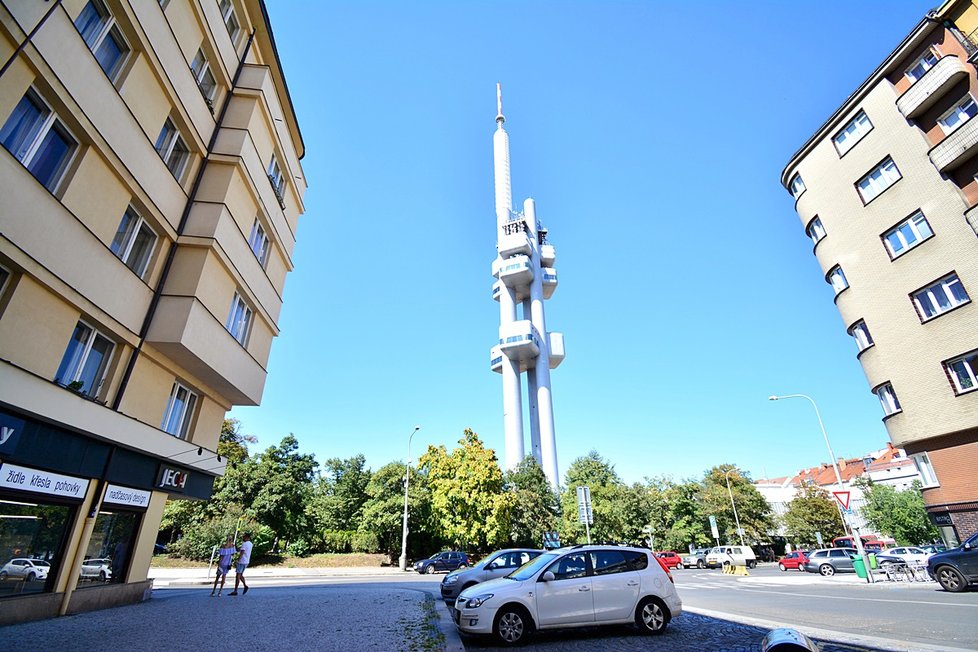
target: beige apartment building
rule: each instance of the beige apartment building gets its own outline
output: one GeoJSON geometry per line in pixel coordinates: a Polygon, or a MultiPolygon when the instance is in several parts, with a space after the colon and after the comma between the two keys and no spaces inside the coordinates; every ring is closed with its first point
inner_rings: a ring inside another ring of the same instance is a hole
{"type": "Polygon", "coordinates": [[[793,156],[782,173],[782,183],[795,198],[795,206],[848,333],[854,339],[854,351],[882,408],[883,420],[893,444],[908,451],[924,481],[923,495],[931,520],[950,544],[978,532],[978,304],[978,118],[978,80],[976,76],[978,11],[971,0],[952,0],[926,16],[887,58],[793,156]]]}
{"type": "Polygon", "coordinates": [[[147,575],[166,498],[206,499],[226,463],[216,452],[224,415],[233,405],[257,405],[261,398],[306,187],[300,162],[304,147],[263,0],[0,0],[0,443],[0,624],[136,601],[149,595],[147,575]]]}

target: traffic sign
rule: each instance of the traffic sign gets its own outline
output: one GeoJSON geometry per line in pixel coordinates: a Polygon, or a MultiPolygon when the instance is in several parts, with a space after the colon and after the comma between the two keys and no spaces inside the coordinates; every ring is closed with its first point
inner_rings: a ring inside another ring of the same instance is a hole
{"type": "Polygon", "coordinates": [[[717,539],[719,538],[717,523],[715,516],[711,515],[709,517],[709,521],[711,529],[711,532],[714,538],[717,539]]]}
{"type": "Polygon", "coordinates": [[[591,502],[590,489],[586,486],[579,486],[576,491],[577,495],[577,501],[579,521],[582,524],[588,525],[593,523],[593,515],[591,502]]]}
{"type": "Polygon", "coordinates": [[[850,495],[850,491],[833,491],[832,494],[840,504],[844,510],[849,510],[850,495]]]}

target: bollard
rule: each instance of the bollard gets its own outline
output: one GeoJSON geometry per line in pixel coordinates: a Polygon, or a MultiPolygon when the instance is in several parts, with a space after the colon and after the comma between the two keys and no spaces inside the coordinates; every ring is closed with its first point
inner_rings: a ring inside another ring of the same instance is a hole
{"type": "Polygon", "coordinates": [[[803,634],[793,629],[787,628],[781,628],[770,631],[762,641],[761,652],[818,652],[819,649],[816,644],[803,634]]]}

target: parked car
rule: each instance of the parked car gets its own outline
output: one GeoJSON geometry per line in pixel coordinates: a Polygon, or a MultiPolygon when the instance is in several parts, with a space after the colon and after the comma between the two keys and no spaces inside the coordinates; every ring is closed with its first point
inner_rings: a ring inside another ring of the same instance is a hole
{"type": "Polygon", "coordinates": [[[888,548],[876,553],[877,562],[883,567],[890,564],[916,563],[925,564],[931,555],[919,547],[895,547],[893,548],[888,548]]]}
{"type": "Polygon", "coordinates": [[[921,549],[930,554],[934,554],[947,551],[948,549],[945,545],[941,544],[925,544],[917,547],[921,549]]]}
{"type": "Polygon", "coordinates": [[[8,577],[13,578],[25,579],[26,581],[43,580],[47,578],[50,568],[50,564],[46,561],[28,558],[13,558],[6,563],[0,570],[0,580],[6,580],[8,577]]]}
{"type": "Polygon", "coordinates": [[[682,558],[674,551],[661,551],[654,554],[660,559],[663,565],[668,569],[676,569],[682,567],[682,558]]]}
{"type": "Polygon", "coordinates": [[[105,582],[111,579],[112,573],[111,566],[112,560],[108,558],[96,558],[84,560],[81,567],[80,577],[83,579],[96,580],[105,582]]]}
{"type": "Polygon", "coordinates": [[[490,580],[462,591],[457,599],[453,616],[460,631],[466,634],[493,635],[504,645],[522,644],[534,630],[633,623],[645,634],[663,634],[671,619],[682,614],[682,604],[673,584],[671,574],[655,561],[652,552],[647,549],[625,546],[601,546],[595,545],[566,548],[545,552],[514,572],[502,578],[490,580]]]}
{"type": "Polygon", "coordinates": [[[754,568],[757,564],[755,553],[749,546],[722,546],[713,548],[707,555],[705,562],[707,568],[718,568],[728,565],[741,566],[745,566],[749,568],[754,568]]]}
{"type": "Polygon", "coordinates": [[[705,560],[706,556],[711,549],[709,548],[696,548],[690,553],[681,557],[683,567],[687,569],[689,568],[696,567],[701,569],[706,567],[706,563],[705,560]]]}
{"type": "Polygon", "coordinates": [[[807,551],[801,550],[786,553],[778,562],[778,566],[781,571],[786,571],[789,569],[794,569],[800,571],[804,571],[803,565],[808,561],[807,551]]]}
{"type": "Polygon", "coordinates": [[[445,572],[469,566],[469,561],[467,556],[464,552],[450,551],[444,551],[434,554],[429,558],[417,561],[413,567],[417,572],[431,574],[441,571],[445,572]]]}
{"type": "Polygon", "coordinates": [[[824,576],[831,576],[839,572],[854,572],[853,559],[858,556],[855,548],[830,548],[808,552],[808,560],[803,566],[805,571],[820,574],[824,576]]]}
{"type": "Polygon", "coordinates": [[[453,609],[459,593],[464,590],[479,583],[507,575],[541,554],[544,550],[532,549],[506,549],[492,553],[470,568],[461,568],[451,572],[442,580],[440,589],[442,598],[453,609]]]}
{"type": "Polygon", "coordinates": [[[928,572],[947,592],[961,592],[970,585],[978,584],[978,533],[968,539],[959,547],[932,555],[928,560],[928,572]]]}

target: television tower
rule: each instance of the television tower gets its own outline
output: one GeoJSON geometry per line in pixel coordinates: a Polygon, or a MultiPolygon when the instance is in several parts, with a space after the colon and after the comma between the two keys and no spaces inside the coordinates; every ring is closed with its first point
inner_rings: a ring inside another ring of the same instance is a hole
{"type": "Polygon", "coordinates": [[[491,370],[502,374],[504,416],[505,464],[507,469],[515,468],[524,457],[522,374],[526,373],[527,398],[531,453],[540,465],[552,487],[559,485],[550,373],[564,358],[563,334],[546,330],[544,300],[549,299],[557,286],[554,246],[547,239],[548,231],[536,220],[534,199],[525,199],[522,211],[513,211],[510,172],[509,139],[504,127],[505,118],[502,112],[501,87],[497,84],[497,127],[493,137],[496,218],[497,222],[497,255],[492,265],[493,283],[492,296],[500,305],[499,341],[491,350],[491,370]]]}

